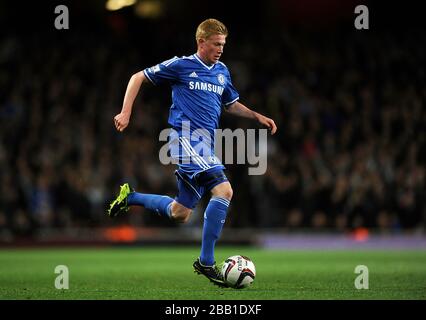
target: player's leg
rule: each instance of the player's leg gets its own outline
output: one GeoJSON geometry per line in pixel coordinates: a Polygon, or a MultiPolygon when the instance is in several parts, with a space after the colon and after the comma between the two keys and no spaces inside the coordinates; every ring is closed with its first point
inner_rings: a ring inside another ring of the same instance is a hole
{"type": "Polygon", "coordinates": [[[180,223],[184,223],[188,221],[193,209],[199,201],[203,192],[203,188],[197,187],[195,183],[183,172],[176,171],[178,186],[178,196],[174,199],[164,195],[138,193],[131,189],[127,183],[121,186],[119,195],[117,197],[111,204],[108,213],[112,218],[119,214],[127,212],[132,205],[142,206],[159,214],[180,223]]]}
{"type": "Polygon", "coordinates": [[[171,205],[171,218],[175,221],[180,223],[184,223],[188,221],[193,210],[196,206],[201,198],[204,192],[204,188],[197,186],[194,180],[187,175],[184,170],[180,169],[175,171],[175,174],[177,178],[178,193],[171,205]]]}
{"type": "Polygon", "coordinates": [[[216,242],[219,238],[226,220],[227,213],[233,193],[231,185],[228,180],[215,186],[211,191],[212,195],[204,214],[204,219],[202,241],[200,260],[203,265],[212,265],[215,263],[214,250],[216,242]]]}
{"type": "Polygon", "coordinates": [[[226,217],[230,201],[232,198],[232,187],[221,169],[201,174],[198,180],[207,190],[211,190],[212,196],[204,214],[204,219],[201,252],[200,257],[195,261],[193,265],[196,272],[204,274],[208,278],[214,283],[220,286],[226,286],[221,275],[220,268],[216,265],[214,257],[214,250],[215,244],[221,233],[226,217]]]}
{"type": "Polygon", "coordinates": [[[127,200],[129,206],[142,206],[147,209],[155,212],[161,216],[168,217],[166,218],[171,218],[171,210],[172,204],[174,200],[170,197],[165,195],[151,194],[142,193],[136,192],[131,192],[128,196],[127,200]]]}
{"type": "Polygon", "coordinates": [[[186,223],[188,220],[193,210],[189,208],[186,207],[175,200],[174,200],[171,205],[171,216],[170,218],[179,223],[186,223]]]}
{"type": "Polygon", "coordinates": [[[107,213],[111,217],[115,217],[120,214],[125,213],[129,211],[129,207],[135,205],[144,207],[150,210],[154,211],[158,214],[170,218],[171,216],[171,208],[173,199],[169,197],[164,195],[150,194],[139,193],[132,190],[128,183],[123,184],[125,185],[120,186],[120,193],[111,203],[107,213]]]}

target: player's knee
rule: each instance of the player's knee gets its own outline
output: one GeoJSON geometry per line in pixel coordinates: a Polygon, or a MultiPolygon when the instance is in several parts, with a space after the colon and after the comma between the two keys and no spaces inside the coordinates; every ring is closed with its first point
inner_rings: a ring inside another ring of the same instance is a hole
{"type": "Polygon", "coordinates": [[[175,221],[179,223],[184,223],[188,221],[191,214],[192,210],[181,205],[177,203],[175,204],[177,205],[172,206],[171,214],[171,218],[175,221]]]}
{"type": "Polygon", "coordinates": [[[185,212],[179,211],[177,212],[172,212],[172,217],[175,222],[182,223],[186,223],[189,219],[191,211],[185,212]]]}
{"type": "Polygon", "coordinates": [[[232,200],[233,194],[233,190],[230,184],[231,183],[224,183],[220,185],[219,185],[212,190],[213,197],[214,196],[224,198],[230,201],[232,200]]]}
{"type": "Polygon", "coordinates": [[[233,194],[233,190],[231,186],[228,187],[230,188],[227,188],[224,190],[222,195],[220,196],[230,201],[232,200],[233,194]]]}

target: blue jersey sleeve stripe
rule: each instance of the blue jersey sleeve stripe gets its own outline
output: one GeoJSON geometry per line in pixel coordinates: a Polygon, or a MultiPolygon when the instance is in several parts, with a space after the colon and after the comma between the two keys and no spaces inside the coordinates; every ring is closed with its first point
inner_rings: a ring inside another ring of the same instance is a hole
{"type": "Polygon", "coordinates": [[[173,58],[163,62],[164,63],[160,63],[163,65],[167,67],[168,66],[174,62],[180,59],[180,58],[176,56],[174,57],[173,58]]]}
{"type": "Polygon", "coordinates": [[[238,99],[239,101],[239,95],[238,97],[231,101],[223,104],[225,105],[226,106],[227,106],[237,101],[238,99]]]}
{"type": "Polygon", "coordinates": [[[146,72],[146,69],[144,70],[143,71],[145,75],[150,81],[152,83],[155,85],[157,84],[149,77],[147,70],[146,72]]]}

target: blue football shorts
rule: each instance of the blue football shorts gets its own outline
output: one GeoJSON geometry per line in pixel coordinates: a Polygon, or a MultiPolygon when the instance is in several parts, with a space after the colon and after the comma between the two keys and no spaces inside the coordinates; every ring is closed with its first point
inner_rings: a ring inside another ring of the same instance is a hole
{"type": "Polygon", "coordinates": [[[214,168],[202,172],[191,178],[187,173],[180,169],[175,171],[175,174],[177,178],[178,189],[178,193],[175,200],[179,203],[190,209],[194,209],[204,194],[212,189],[217,185],[224,182],[228,181],[227,177],[221,168],[214,168]]]}
{"type": "Polygon", "coordinates": [[[194,208],[205,193],[208,192],[217,185],[228,180],[224,172],[225,167],[214,153],[214,141],[207,139],[195,139],[191,137],[183,135],[182,132],[172,131],[169,136],[169,147],[170,155],[174,162],[179,167],[175,172],[177,178],[178,188],[178,194],[175,199],[179,203],[190,209],[194,208]]]}

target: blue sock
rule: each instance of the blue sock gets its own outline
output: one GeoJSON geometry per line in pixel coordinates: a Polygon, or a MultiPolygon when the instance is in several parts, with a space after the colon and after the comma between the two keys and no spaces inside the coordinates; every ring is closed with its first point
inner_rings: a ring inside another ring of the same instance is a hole
{"type": "Polygon", "coordinates": [[[230,203],[228,199],[217,197],[212,197],[206,209],[204,216],[204,220],[200,261],[202,265],[209,266],[213,265],[215,263],[214,256],[214,250],[215,244],[221,233],[226,217],[228,208],[230,203]]]}
{"type": "Polygon", "coordinates": [[[156,212],[160,215],[170,218],[171,216],[171,204],[173,201],[173,199],[167,196],[151,194],[144,194],[135,192],[131,192],[127,197],[128,205],[137,205],[145,207],[145,208],[156,212]]]}

